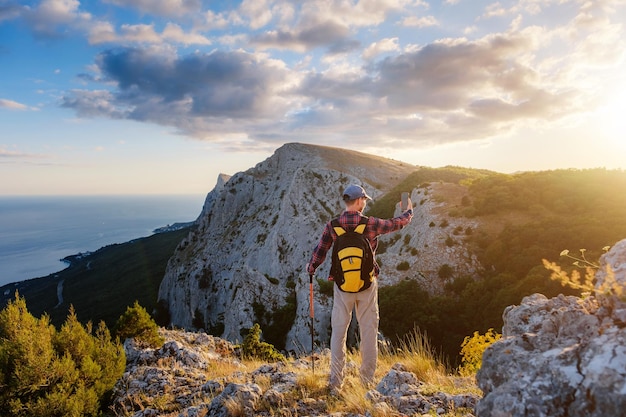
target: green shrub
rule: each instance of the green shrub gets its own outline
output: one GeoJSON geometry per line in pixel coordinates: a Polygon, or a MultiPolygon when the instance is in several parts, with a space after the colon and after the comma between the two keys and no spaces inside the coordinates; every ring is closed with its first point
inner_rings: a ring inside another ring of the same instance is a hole
{"type": "Polygon", "coordinates": [[[442,264],[438,270],[438,275],[440,279],[447,279],[452,277],[454,273],[454,269],[448,264],[442,264]]]}
{"type": "Polygon", "coordinates": [[[325,279],[317,279],[317,284],[318,282],[320,294],[330,297],[334,296],[333,295],[334,287],[334,281],[332,281],[325,279]]]}
{"type": "Polygon", "coordinates": [[[271,283],[275,285],[278,285],[280,281],[277,278],[269,276],[268,274],[265,274],[266,279],[271,283]]]}
{"type": "Polygon", "coordinates": [[[116,382],[123,374],[126,360],[124,350],[119,341],[113,341],[105,324],[101,321],[94,335],[90,322],[84,327],[78,320],[72,306],[64,324],[59,332],[51,325],[47,314],[37,319],[27,311],[25,299],[16,294],[15,300],[10,302],[0,313],[0,404],[0,415],[5,417],[22,416],[36,416],[40,417],[67,416],[72,417],[100,415],[102,407],[116,382]]]}
{"type": "Polygon", "coordinates": [[[270,362],[284,361],[285,357],[270,344],[260,340],[261,334],[261,329],[259,324],[256,322],[245,337],[241,348],[242,356],[247,359],[257,359],[270,362]]]}
{"type": "Polygon", "coordinates": [[[397,270],[401,271],[405,271],[409,269],[410,268],[410,264],[406,261],[401,261],[396,267],[397,270]]]}
{"type": "Polygon", "coordinates": [[[192,320],[192,325],[197,329],[204,329],[205,325],[205,323],[204,316],[201,310],[197,308],[194,313],[194,316],[192,320]]]}
{"type": "Polygon", "coordinates": [[[126,311],[120,316],[115,325],[114,330],[114,334],[122,340],[129,338],[134,338],[138,341],[145,343],[149,346],[154,347],[158,347],[162,345],[164,341],[163,337],[158,334],[158,326],[152,318],[137,300],[132,307],[127,307],[126,311]]]}

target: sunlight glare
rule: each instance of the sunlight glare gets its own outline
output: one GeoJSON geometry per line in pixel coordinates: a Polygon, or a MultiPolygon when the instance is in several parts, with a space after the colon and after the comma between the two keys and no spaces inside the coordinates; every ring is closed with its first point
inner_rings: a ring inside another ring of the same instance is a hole
{"type": "Polygon", "coordinates": [[[626,150],[626,88],[621,88],[616,90],[607,101],[605,105],[598,109],[597,113],[600,130],[604,132],[613,145],[619,149],[626,150]]]}

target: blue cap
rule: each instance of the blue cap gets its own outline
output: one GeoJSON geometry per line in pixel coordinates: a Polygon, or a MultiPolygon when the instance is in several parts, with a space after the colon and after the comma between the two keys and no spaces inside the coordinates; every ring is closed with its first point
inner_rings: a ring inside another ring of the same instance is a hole
{"type": "Polygon", "coordinates": [[[343,197],[344,201],[348,201],[353,200],[364,197],[371,200],[371,197],[365,192],[364,188],[358,185],[351,184],[344,190],[343,197]]]}

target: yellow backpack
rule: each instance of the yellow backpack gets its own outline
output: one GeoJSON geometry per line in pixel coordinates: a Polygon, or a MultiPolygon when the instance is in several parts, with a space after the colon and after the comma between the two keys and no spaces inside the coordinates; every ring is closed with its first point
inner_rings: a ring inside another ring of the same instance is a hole
{"type": "Polygon", "coordinates": [[[337,236],[333,246],[331,270],[331,275],[340,290],[347,292],[354,293],[362,291],[370,287],[374,271],[374,255],[370,244],[368,240],[364,235],[367,226],[368,218],[363,216],[357,226],[352,230],[347,230],[342,227],[337,219],[331,220],[331,225],[337,236]]]}

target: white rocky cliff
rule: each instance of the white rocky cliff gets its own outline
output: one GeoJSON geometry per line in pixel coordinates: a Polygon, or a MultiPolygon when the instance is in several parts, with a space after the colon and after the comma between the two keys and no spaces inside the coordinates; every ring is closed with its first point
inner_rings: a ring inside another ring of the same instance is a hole
{"type": "MultiPolygon", "coordinates": [[[[221,176],[215,189],[208,195],[195,230],[183,240],[170,260],[159,293],[159,300],[168,304],[172,325],[189,329],[200,328],[233,342],[242,340],[242,334],[264,315],[271,321],[286,320],[294,323],[285,338],[285,349],[299,352],[308,351],[310,344],[308,288],[309,279],[304,269],[325,223],[342,211],[341,192],[350,183],[362,184],[374,199],[385,193],[418,167],[396,161],[352,151],[302,144],[287,144],[278,149],[273,156],[254,167],[231,177],[221,176]],[[285,317],[295,302],[295,317],[285,317]]],[[[460,273],[471,274],[479,267],[474,259],[467,259],[467,250],[461,245],[447,247],[444,242],[449,233],[437,227],[428,226],[440,221],[437,212],[438,203],[426,197],[427,189],[414,189],[411,194],[416,207],[413,223],[394,237],[385,238],[389,248],[379,258],[384,266],[383,286],[411,276],[420,277],[436,291],[443,284],[437,280],[437,268],[445,263],[461,269],[460,273]],[[410,262],[410,271],[399,271],[394,267],[401,261],[410,262]]],[[[330,328],[331,299],[319,293],[319,286],[315,281],[315,335],[319,345],[327,345],[330,328]]],[[[316,278],[325,280],[330,266],[328,259],[318,271],[316,278]]]]}

